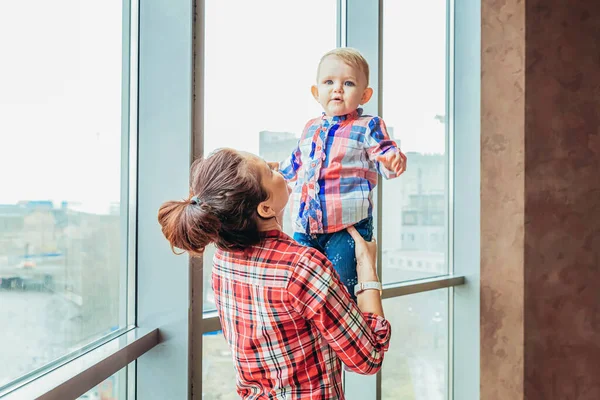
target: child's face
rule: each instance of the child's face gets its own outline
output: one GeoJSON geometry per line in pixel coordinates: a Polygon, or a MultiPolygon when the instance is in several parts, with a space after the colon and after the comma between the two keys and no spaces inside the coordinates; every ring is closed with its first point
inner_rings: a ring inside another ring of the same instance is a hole
{"type": "Polygon", "coordinates": [[[368,102],[373,92],[372,89],[367,87],[367,78],[361,69],[349,65],[339,58],[335,56],[330,56],[323,60],[319,69],[317,81],[317,85],[313,85],[311,89],[313,96],[321,105],[327,116],[339,116],[351,113],[358,108],[358,106],[368,102]]]}

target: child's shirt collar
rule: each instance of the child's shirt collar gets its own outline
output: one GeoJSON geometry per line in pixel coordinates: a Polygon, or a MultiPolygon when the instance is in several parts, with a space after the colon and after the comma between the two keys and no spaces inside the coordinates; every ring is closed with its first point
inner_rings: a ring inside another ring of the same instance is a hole
{"type": "Polygon", "coordinates": [[[363,112],[363,108],[357,108],[356,110],[350,113],[345,115],[329,117],[323,112],[322,117],[323,120],[328,120],[332,122],[330,123],[336,123],[350,119],[356,119],[361,116],[363,112]]]}

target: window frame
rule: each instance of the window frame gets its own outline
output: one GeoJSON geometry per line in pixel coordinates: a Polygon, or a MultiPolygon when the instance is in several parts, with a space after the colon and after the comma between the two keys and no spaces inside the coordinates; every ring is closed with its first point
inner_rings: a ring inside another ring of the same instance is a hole
{"type": "Polygon", "coordinates": [[[137,264],[137,201],[136,197],[138,181],[137,168],[137,135],[138,31],[138,0],[123,0],[122,5],[121,129],[120,227],[122,244],[120,259],[122,267],[119,271],[119,312],[118,319],[120,328],[89,343],[47,364],[35,369],[0,388],[0,399],[10,399],[39,397],[44,399],[61,398],[66,393],[72,394],[78,393],[81,387],[91,385],[81,395],[105,379],[96,382],[102,375],[97,368],[101,366],[110,370],[116,368],[107,377],[122,369],[127,381],[121,388],[120,395],[126,394],[133,399],[135,395],[135,379],[128,379],[135,376],[135,363],[123,362],[123,357],[133,360],[157,344],[150,332],[136,330],[137,264]],[[89,370],[93,372],[91,379],[89,370]]]}

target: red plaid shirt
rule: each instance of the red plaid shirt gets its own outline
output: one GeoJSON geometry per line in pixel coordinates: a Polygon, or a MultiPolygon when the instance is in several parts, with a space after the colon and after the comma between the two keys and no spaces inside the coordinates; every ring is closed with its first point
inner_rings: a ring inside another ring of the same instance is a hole
{"type": "Polygon", "coordinates": [[[363,374],[375,374],[380,368],[391,337],[391,327],[383,317],[368,313],[362,313],[351,300],[348,292],[341,283],[330,262],[317,250],[301,246],[282,231],[264,232],[264,242],[243,252],[216,251],[212,279],[216,305],[224,335],[231,349],[237,377],[237,392],[244,399],[320,399],[344,399],[342,388],[342,361],[350,370],[363,374]]]}

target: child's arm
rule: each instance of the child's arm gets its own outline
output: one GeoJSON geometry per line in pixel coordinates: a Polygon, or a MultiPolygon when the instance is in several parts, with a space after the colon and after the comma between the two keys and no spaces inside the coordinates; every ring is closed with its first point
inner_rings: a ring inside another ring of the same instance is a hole
{"type": "Polygon", "coordinates": [[[294,181],[297,177],[297,171],[302,165],[300,145],[300,139],[296,147],[289,157],[284,160],[285,161],[280,162],[277,169],[282,174],[286,181],[294,181]]]}
{"type": "Polygon", "coordinates": [[[392,179],[402,174],[406,169],[406,156],[400,150],[395,142],[390,139],[385,123],[380,117],[374,117],[370,122],[365,137],[365,142],[366,150],[370,160],[376,163],[379,173],[387,179],[392,179]]]}
{"type": "Polygon", "coordinates": [[[275,168],[275,163],[268,163],[272,168],[278,170],[283,176],[287,181],[294,181],[297,177],[297,172],[302,166],[302,153],[300,148],[300,144],[307,134],[309,129],[313,124],[315,120],[310,120],[305,126],[296,147],[289,157],[283,161],[275,168]]]}

